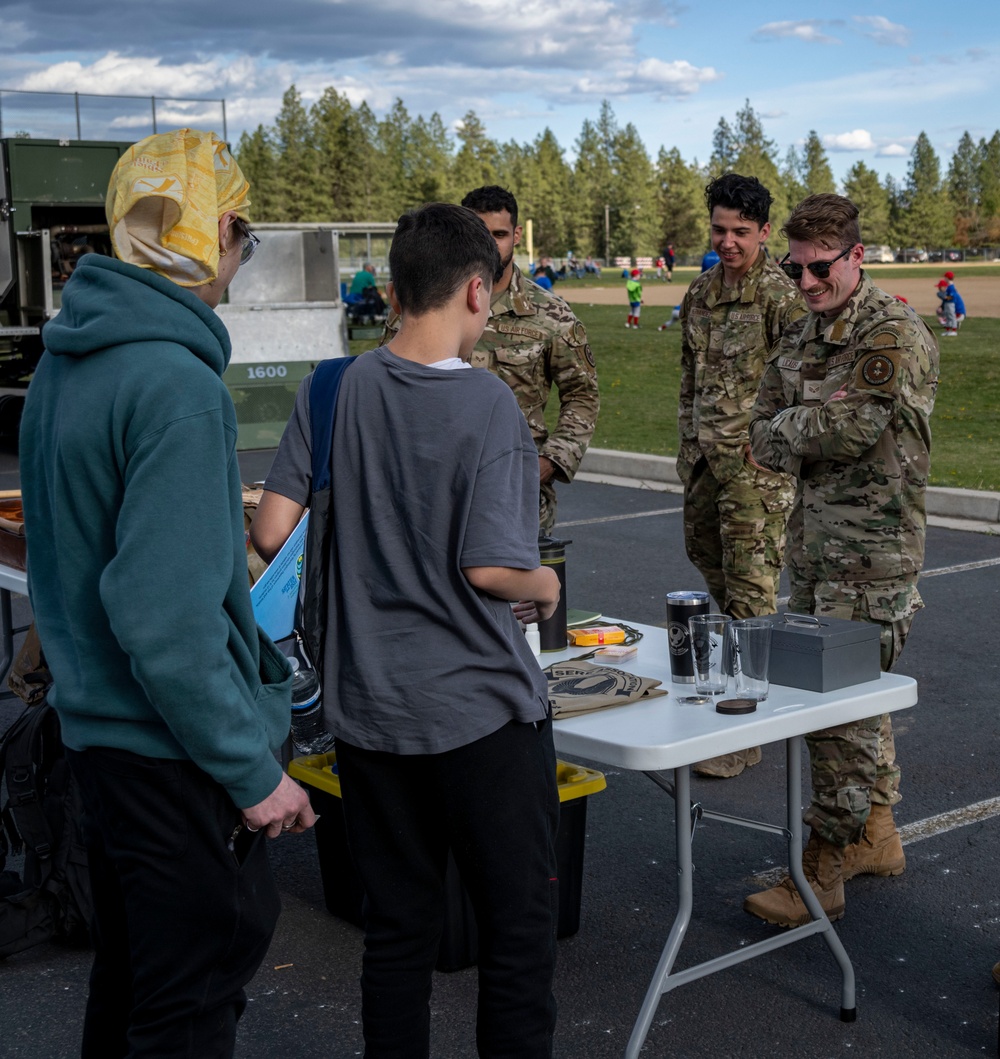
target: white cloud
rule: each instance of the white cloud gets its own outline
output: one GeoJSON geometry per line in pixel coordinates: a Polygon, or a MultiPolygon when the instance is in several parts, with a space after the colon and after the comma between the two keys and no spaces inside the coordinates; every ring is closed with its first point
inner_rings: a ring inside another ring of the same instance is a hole
{"type": "Polygon", "coordinates": [[[910,155],[910,148],[895,142],[880,146],[876,152],[876,156],[881,157],[902,157],[910,155]]]}
{"type": "Polygon", "coordinates": [[[881,45],[908,47],[911,37],[911,31],[903,25],[892,22],[883,16],[873,15],[862,16],[856,15],[852,19],[860,25],[868,27],[867,31],[862,29],[863,34],[881,45]]]}
{"type": "Polygon", "coordinates": [[[754,33],[755,37],[770,39],[794,39],[809,43],[838,44],[842,43],[838,38],[825,34],[820,28],[827,24],[825,20],[815,19],[794,21],[780,21],[768,23],[758,28],[754,33]]]}
{"type": "Polygon", "coordinates": [[[13,49],[17,48],[29,40],[33,35],[21,21],[16,22],[0,19],[0,49],[13,49]]]}
{"type": "Polygon", "coordinates": [[[834,134],[827,134],[822,137],[822,141],[825,147],[833,151],[849,151],[854,152],[871,150],[876,146],[868,130],[862,129],[856,129],[849,132],[834,134]]]}
{"type": "Polygon", "coordinates": [[[657,90],[668,95],[688,95],[697,91],[702,84],[719,80],[722,76],[712,67],[697,67],[684,60],[665,62],[659,59],[649,58],[640,62],[632,79],[632,90],[657,90]]]}
{"type": "Polygon", "coordinates": [[[157,58],[127,57],[115,52],[110,52],[88,65],[75,61],[60,62],[27,75],[19,87],[27,90],[38,91],[95,93],[103,95],[126,94],[144,94],[180,97],[187,95],[204,95],[218,90],[222,82],[229,83],[229,78],[223,76],[223,66],[218,61],[169,65],[157,58]]]}

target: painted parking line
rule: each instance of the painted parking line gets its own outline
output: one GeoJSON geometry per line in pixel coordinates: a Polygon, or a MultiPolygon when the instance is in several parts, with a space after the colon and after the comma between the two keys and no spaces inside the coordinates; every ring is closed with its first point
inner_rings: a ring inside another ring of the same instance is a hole
{"type": "Polygon", "coordinates": [[[950,566],[925,570],[921,573],[921,578],[925,578],[947,574],[964,572],[989,567],[1000,566],[1000,558],[992,558],[964,563],[956,564],[950,566]]]}
{"type": "MultiPolygon", "coordinates": [[[[1000,815],[1000,797],[996,797],[944,812],[928,818],[903,825],[898,828],[903,846],[908,846],[946,833],[961,827],[991,819],[1000,815]]],[[[765,888],[773,886],[780,882],[787,874],[786,869],[782,867],[767,870],[753,875],[750,880],[752,884],[765,888]]]]}
{"type": "Polygon", "coordinates": [[[649,511],[622,514],[567,521],[558,523],[558,529],[572,527],[605,523],[625,520],[674,514],[683,512],[683,506],[649,511]]]}

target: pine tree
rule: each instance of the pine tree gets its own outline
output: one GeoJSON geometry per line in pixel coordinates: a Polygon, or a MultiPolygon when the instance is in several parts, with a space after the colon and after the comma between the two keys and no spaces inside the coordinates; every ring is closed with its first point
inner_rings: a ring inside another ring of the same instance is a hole
{"type": "Polygon", "coordinates": [[[281,109],[276,119],[275,140],[277,155],[277,173],[275,182],[277,191],[276,220],[288,222],[329,220],[330,200],[324,193],[319,172],[318,158],[307,113],[298,90],[293,85],[284,93],[281,109]]]}
{"type": "MultiPolygon", "coordinates": [[[[575,144],[576,158],[573,175],[573,195],[577,205],[577,225],[574,239],[579,245],[579,252],[600,257],[613,256],[605,226],[606,218],[610,233],[611,212],[613,194],[611,160],[611,144],[604,142],[599,127],[595,122],[585,119],[575,144]]],[[[610,106],[605,100],[601,109],[610,106]]]]}
{"type": "Polygon", "coordinates": [[[261,223],[272,222],[278,219],[279,201],[276,151],[270,135],[262,124],[252,133],[243,132],[237,146],[236,157],[240,167],[250,184],[251,214],[253,222],[261,223]]]}
{"type": "Polygon", "coordinates": [[[457,131],[457,136],[461,145],[454,158],[450,178],[452,196],[459,201],[472,189],[496,183],[499,152],[496,144],[487,136],[485,127],[474,111],[470,110],[465,114],[457,131]]]}
{"type": "Polygon", "coordinates": [[[1000,131],[996,131],[989,141],[982,139],[980,143],[979,201],[980,221],[980,228],[977,241],[982,245],[996,246],[1000,241],[1000,131]]]}
{"type": "Polygon", "coordinates": [[[862,241],[865,246],[877,246],[890,244],[890,198],[886,188],[881,184],[877,173],[859,161],[848,171],[844,184],[844,193],[859,210],[859,219],[862,241]]]}
{"type": "Polygon", "coordinates": [[[942,184],[939,159],[925,133],[921,131],[913,147],[904,188],[903,204],[905,213],[903,228],[907,232],[909,245],[916,247],[950,245],[954,236],[954,216],[946,189],[942,184]]]}
{"type": "Polygon", "coordinates": [[[656,170],[658,205],[661,229],[661,247],[673,242],[676,252],[702,253],[708,245],[708,221],[704,195],[705,179],[696,164],[687,165],[676,146],[668,151],[661,147],[658,156],[656,170]]]}
{"type": "Polygon", "coordinates": [[[329,86],[310,111],[312,136],[317,152],[318,173],[329,218],[335,220],[373,220],[368,174],[374,162],[374,149],[361,117],[347,98],[329,86]]]}
{"type": "Polygon", "coordinates": [[[836,190],[833,174],[824,148],[815,130],[810,130],[802,151],[801,168],[802,179],[807,195],[832,193],[836,190]]]}
{"type": "Polygon", "coordinates": [[[734,171],[737,156],[739,152],[733,130],[724,117],[720,117],[712,138],[713,149],[709,159],[707,176],[711,179],[715,179],[727,172],[734,171]]]}

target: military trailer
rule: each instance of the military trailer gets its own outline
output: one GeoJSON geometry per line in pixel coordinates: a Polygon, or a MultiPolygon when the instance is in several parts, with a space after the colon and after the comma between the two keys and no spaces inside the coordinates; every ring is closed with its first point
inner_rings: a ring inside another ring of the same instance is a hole
{"type": "MultiPolygon", "coordinates": [[[[63,288],[80,258],[87,253],[113,254],[103,205],[111,171],[130,142],[49,139],[0,138],[0,436],[16,436],[27,385],[42,353],[41,327],[59,312],[63,288]]],[[[233,357],[224,379],[237,404],[240,449],[275,446],[291,410],[298,384],[320,359],[347,355],[347,329],[340,287],[337,228],[331,224],[253,226],[262,242],[252,263],[239,271],[218,311],[233,338],[233,357]]]]}

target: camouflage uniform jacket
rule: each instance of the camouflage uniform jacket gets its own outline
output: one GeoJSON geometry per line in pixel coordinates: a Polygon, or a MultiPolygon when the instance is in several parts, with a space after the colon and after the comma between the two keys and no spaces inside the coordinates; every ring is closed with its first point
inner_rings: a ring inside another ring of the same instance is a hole
{"type": "Polygon", "coordinates": [[[724,285],[721,263],[694,279],[683,300],[680,316],[682,326],[678,472],[685,482],[701,455],[705,456],[714,477],[723,485],[743,468],[750,414],[768,356],[785,327],[808,312],[795,285],[762,251],[747,273],[733,288],[724,285]]]}
{"type": "Polygon", "coordinates": [[[789,525],[788,562],[792,572],[810,583],[831,582],[883,588],[884,613],[871,612],[876,620],[892,620],[921,606],[915,585],[923,560],[926,525],[925,500],[931,438],[929,422],[938,382],[939,358],[937,343],[921,319],[908,306],[879,290],[862,271],[860,283],[845,308],[833,321],[812,313],[785,332],[769,362],[751,418],[750,432],[754,459],[769,468],[795,474],[799,486],[789,525]]]}
{"type": "MultiPolygon", "coordinates": [[[[599,408],[599,393],[594,359],[584,328],[564,301],[526,279],[515,264],[508,289],[492,298],[490,319],[469,360],[474,367],[485,367],[508,383],[517,398],[539,452],[554,463],[556,480],[572,481],[594,432],[599,408]],[[553,383],[559,395],[560,408],[556,425],[550,435],[545,422],[544,412],[553,383]]],[[[387,321],[383,343],[398,329],[398,318],[393,313],[387,321]]]]}

